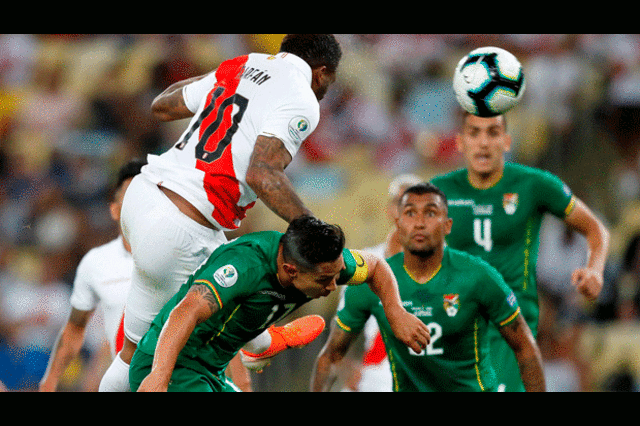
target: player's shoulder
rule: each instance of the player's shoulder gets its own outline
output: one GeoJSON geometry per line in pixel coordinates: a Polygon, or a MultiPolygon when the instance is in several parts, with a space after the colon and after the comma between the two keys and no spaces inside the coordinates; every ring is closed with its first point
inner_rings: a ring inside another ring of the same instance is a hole
{"type": "Polygon", "coordinates": [[[465,168],[461,168],[442,174],[438,175],[434,177],[429,181],[433,184],[441,189],[442,187],[455,185],[466,182],[467,176],[467,171],[465,168]]]}
{"type": "Polygon", "coordinates": [[[112,261],[115,256],[120,254],[124,249],[121,237],[118,237],[108,242],[98,246],[91,248],[82,258],[81,262],[87,263],[88,262],[100,262],[100,263],[112,261]]]}
{"type": "Polygon", "coordinates": [[[448,267],[460,273],[475,275],[490,275],[499,274],[497,270],[485,260],[479,257],[464,251],[452,248],[447,246],[445,250],[445,254],[448,259],[448,267]]]}
{"type": "Polygon", "coordinates": [[[547,170],[527,165],[516,163],[511,162],[507,162],[505,165],[505,175],[513,179],[544,179],[553,178],[557,177],[554,174],[547,170]]]}
{"type": "Polygon", "coordinates": [[[253,260],[259,263],[264,261],[265,259],[273,257],[277,252],[280,240],[283,234],[277,231],[259,231],[243,235],[224,244],[217,249],[212,256],[233,253],[239,253],[238,260],[246,263],[253,260]]]}

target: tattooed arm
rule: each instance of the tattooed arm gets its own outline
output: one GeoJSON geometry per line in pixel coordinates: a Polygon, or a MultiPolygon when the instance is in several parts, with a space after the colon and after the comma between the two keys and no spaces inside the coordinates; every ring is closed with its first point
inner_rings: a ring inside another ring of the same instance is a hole
{"type": "Polygon", "coordinates": [[[171,312],[160,334],[157,344],[151,371],[141,384],[138,391],[166,391],[179,353],[184,347],[190,336],[197,325],[211,317],[219,308],[214,296],[211,291],[206,285],[195,284],[171,312]]]}
{"type": "Polygon", "coordinates": [[[151,111],[154,117],[162,121],[172,121],[191,117],[195,114],[187,107],[182,91],[183,87],[187,85],[200,80],[215,72],[215,70],[210,73],[195,77],[179,81],[171,85],[153,100],[151,107],[151,111]]]}
{"type": "Polygon", "coordinates": [[[500,328],[500,332],[510,346],[514,350],[518,363],[522,380],[527,392],[539,391],[545,391],[545,383],[541,356],[540,351],[529,327],[520,313],[515,319],[508,324],[500,328]]]}
{"type": "Polygon", "coordinates": [[[254,150],[251,157],[246,179],[248,184],[262,201],[275,213],[288,223],[292,220],[302,215],[313,215],[296,193],[291,182],[283,171],[293,158],[278,138],[260,135],[257,139],[254,150]]]}

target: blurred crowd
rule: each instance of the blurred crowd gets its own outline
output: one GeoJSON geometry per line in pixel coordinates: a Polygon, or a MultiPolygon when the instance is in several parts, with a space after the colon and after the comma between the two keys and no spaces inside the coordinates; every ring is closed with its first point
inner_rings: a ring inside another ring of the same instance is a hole
{"type": "MultiPolygon", "coordinates": [[[[399,173],[413,172],[425,178],[462,166],[454,141],[458,111],[450,80],[459,58],[476,47],[494,45],[512,51],[523,64],[527,85],[523,100],[507,117],[514,145],[509,159],[548,170],[560,176],[610,227],[613,239],[605,286],[599,302],[588,304],[576,296],[569,283],[570,272],[585,261],[585,242],[555,220],[544,221],[538,269],[541,309],[540,340],[550,391],[597,390],[638,391],[640,376],[640,35],[601,35],[452,35],[367,34],[338,36],[344,52],[337,81],[321,103],[321,123],[287,170],[303,199],[321,218],[344,226],[350,247],[367,247],[379,243],[390,229],[384,211],[389,181],[399,173]]],[[[149,107],[153,98],[174,82],[213,70],[224,59],[251,52],[277,53],[282,35],[134,35],[0,34],[0,380],[8,390],[33,391],[44,372],[50,350],[70,311],[69,298],[78,262],[89,249],[112,240],[119,231],[107,212],[110,190],[118,168],[130,159],[168,150],[183,131],[186,122],[160,123],[151,117],[149,107]]],[[[256,390],[305,390],[317,344],[306,350],[280,356],[282,361],[256,379],[256,390]]],[[[91,359],[100,353],[100,327],[96,324],[80,359],[69,368],[63,390],[86,390],[91,359]]],[[[285,223],[258,202],[237,234],[262,229],[284,229],[285,223]]],[[[335,298],[310,303],[309,308],[330,318],[335,308],[335,298]]]]}

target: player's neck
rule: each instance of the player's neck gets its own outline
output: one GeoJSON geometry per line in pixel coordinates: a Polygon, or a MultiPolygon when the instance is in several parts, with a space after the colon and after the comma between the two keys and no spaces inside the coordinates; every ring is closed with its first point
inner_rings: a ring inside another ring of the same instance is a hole
{"type": "Polygon", "coordinates": [[[483,190],[490,188],[494,186],[501,180],[504,173],[504,164],[501,167],[490,172],[486,173],[481,173],[468,169],[468,180],[471,186],[477,189],[483,190]]]}
{"type": "Polygon", "coordinates": [[[404,258],[404,268],[411,278],[415,281],[422,284],[429,282],[439,271],[442,263],[444,246],[429,256],[423,256],[405,251],[404,258]]]}

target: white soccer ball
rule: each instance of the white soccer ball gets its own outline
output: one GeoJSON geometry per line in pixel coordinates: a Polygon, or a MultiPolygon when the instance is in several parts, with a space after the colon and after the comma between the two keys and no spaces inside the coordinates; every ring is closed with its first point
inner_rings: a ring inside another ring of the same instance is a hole
{"type": "Polygon", "coordinates": [[[471,114],[483,117],[490,117],[502,114],[514,107],[521,99],[525,90],[525,78],[521,64],[515,56],[506,50],[495,47],[482,47],[472,51],[460,60],[454,72],[453,87],[458,103],[471,114]]]}

